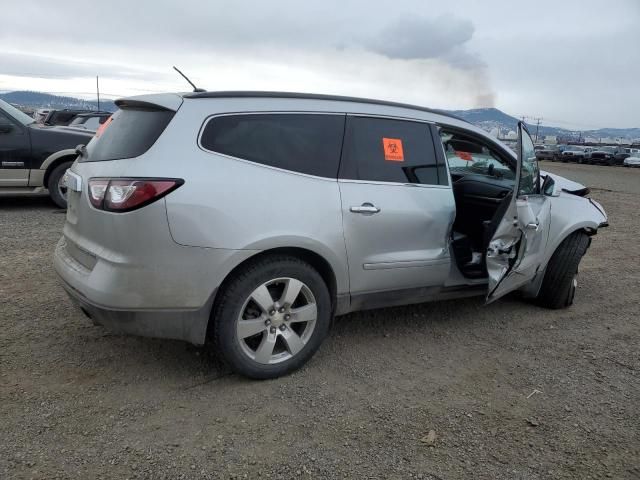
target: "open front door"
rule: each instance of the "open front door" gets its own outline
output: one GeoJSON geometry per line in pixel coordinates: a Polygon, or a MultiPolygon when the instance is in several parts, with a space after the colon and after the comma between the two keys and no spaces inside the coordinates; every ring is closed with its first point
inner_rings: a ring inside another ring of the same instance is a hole
{"type": "Polygon", "coordinates": [[[541,265],[550,227],[550,203],[548,198],[541,193],[540,176],[539,169],[535,155],[534,144],[524,124],[520,121],[518,125],[517,164],[514,193],[503,217],[500,221],[489,243],[486,254],[486,262],[489,279],[487,304],[531,281],[539,270],[541,265]]]}

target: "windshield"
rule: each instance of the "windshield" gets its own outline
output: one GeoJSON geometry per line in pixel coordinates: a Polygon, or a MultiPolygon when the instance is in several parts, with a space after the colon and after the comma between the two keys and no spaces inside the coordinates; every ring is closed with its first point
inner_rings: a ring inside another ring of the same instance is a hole
{"type": "Polygon", "coordinates": [[[613,153],[615,152],[615,148],[613,147],[600,147],[599,150],[605,152],[609,153],[613,153]]]}
{"type": "Polygon", "coordinates": [[[13,118],[24,125],[28,125],[35,122],[35,120],[26,114],[14,107],[8,103],[1,99],[0,100],[0,108],[13,118]]]}
{"type": "Polygon", "coordinates": [[[87,146],[88,157],[80,157],[79,161],[103,161],[137,157],[149,150],[159,137],[174,115],[175,111],[149,108],[143,109],[127,108],[119,110],[100,126],[96,134],[87,146]]]}

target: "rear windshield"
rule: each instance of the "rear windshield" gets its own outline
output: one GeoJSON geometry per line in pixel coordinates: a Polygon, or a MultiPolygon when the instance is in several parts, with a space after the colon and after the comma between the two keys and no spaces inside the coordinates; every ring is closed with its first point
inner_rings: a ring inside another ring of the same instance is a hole
{"type": "Polygon", "coordinates": [[[79,161],[103,161],[137,157],[143,154],[154,144],[170,121],[175,113],[174,111],[146,108],[128,108],[119,110],[111,116],[111,120],[104,124],[104,130],[98,132],[87,147],[88,156],[79,158],[79,161]]]}

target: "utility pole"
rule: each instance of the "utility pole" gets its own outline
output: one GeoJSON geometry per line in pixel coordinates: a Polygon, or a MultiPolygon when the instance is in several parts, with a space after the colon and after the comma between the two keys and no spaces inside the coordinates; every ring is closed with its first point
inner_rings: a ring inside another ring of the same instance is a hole
{"type": "Polygon", "coordinates": [[[99,83],[99,78],[100,77],[96,76],[96,81],[97,99],[97,108],[99,112],[100,110],[100,102],[99,83]]]}
{"type": "Polygon", "coordinates": [[[542,117],[538,117],[533,119],[536,121],[536,126],[535,141],[537,144],[538,140],[538,135],[540,123],[542,119],[542,117]]]}

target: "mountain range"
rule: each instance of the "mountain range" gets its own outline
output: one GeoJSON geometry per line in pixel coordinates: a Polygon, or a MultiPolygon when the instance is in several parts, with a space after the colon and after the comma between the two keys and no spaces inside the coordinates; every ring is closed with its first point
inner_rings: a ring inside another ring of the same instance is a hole
{"type": "MultiPolygon", "coordinates": [[[[96,100],[87,100],[66,96],[59,96],[41,92],[31,91],[15,91],[6,93],[0,93],[0,98],[12,104],[31,109],[40,108],[61,108],[98,110],[98,104],[96,100]]],[[[448,112],[473,124],[489,132],[497,132],[499,136],[503,136],[516,129],[519,120],[515,117],[509,115],[496,108],[480,108],[467,110],[452,110],[448,112]]],[[[589,137],[593,139],[609,139],[636,140],[640,139],[640,128],[605,128],[593,130],[579,131],[545,125],[539,125],[538,130],[539,136],[556,136],[562,141],[566,141],[582,139],[589,137]]],[[[116,107],[112,100],[100,100],[99,109],[105,111],[115,111],[116,107]]],[[[527,123],[530,133],[535,134],[537,125],[527,123]]]]}
{"type": "MultiPolygon", "coordinates": [[[[0,93],[0,99],[17,106],[19,106],[30,109],[46,108],[61,109],[77,109],[98,110],[98,104],[97,100],[88,100],[65,96],[59,96],[41,92],[31,91],[13,91],[15,92],[0,93]]],[[[99,110],[112,112],[117,109],[112,100],[101,100],[99,104],[99,110]]]]}
{"type": "MultiPolygon", "coordinates": [[[[544,125],[540,125],[538,128],[539,137],[548,136],[556,136],[559,140],[566,141],[573,141],[590,137],[594,139],[607,139],[636,140],[640,139],[640,128],[606,128],[590,130],[572,130],[564,128],[544,125]]],[[[480,109],[462,110],[452,110],[448,112],[469,122],[487,131],[491,131],[497,128],[500,133],[504,135],[508,132],[516,129],[519,119],[509,115],[496,108],[478,108],[480,109]]],[[[535,134],[537,125],[525,122],[531,134],[535,134]]]]}

